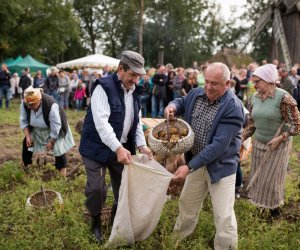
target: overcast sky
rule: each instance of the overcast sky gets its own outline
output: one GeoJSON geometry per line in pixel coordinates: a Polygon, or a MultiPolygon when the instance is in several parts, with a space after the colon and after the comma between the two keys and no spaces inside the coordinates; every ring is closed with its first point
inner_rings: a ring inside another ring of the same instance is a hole
{"type": "Polygon", "coordinates": [[[239,12],[234,14],[239,14],[243,12],[243,5],[247,4],[246,3],[246,0],[215,0],[215,2],[219,4],[221,7],[221,13],[225,20],[228,20],[233,13],[231,12],[231,8],[233,7],[237,7],[236,10],[237,12],[239,12]]]}

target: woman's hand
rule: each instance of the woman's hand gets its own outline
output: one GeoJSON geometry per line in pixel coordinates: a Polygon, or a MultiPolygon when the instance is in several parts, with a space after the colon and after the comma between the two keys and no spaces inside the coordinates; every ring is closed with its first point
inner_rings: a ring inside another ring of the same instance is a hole
{"type": "Polygon", "coordinates": [[[284,139],[282,135],[281,135],[277,137],[272,139],[271,141],[266,144],[271,148],[272,151],[277,149],[281,143],[284,139]]]}
{"type": "Polygon", "coordinates": [[[47,152],[48,151],[49,151],[53,149],[54,148],[55,140],[54,139],[50,139],[46,145],[47,152]]]}
{"type": "Polygon", "coordinates": [[[32,146],[33,145],[33,141],[30,136],[26,136],[26,145],[28,148],[32,146]]]}

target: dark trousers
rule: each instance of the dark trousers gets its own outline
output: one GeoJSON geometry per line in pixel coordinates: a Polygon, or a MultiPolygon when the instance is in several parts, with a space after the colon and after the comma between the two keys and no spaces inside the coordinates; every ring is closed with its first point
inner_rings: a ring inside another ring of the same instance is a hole
{"type": "MultiPolygon", "coordinates": [[[[27,165],[32,164],[32,160],[33,152],[29,151],[26,143],[26,139],[25,137],[23,141],[22,154],[22,160],[25,166],[29,166],[27,165]]],[[[55,157],[55,165],[56,169],[60,170],[61,169],[65,167],[66,167],[67,162],[65,154],[63,154],[63,155],[55,157]]]]}
{"type": "Polygon", "coordinates": [[[237,168],[236,177],[236,182],[235,186],[237,187],[241,187],[242,183],[242,174],[241,165],[239,161],[237,168]]]}
{"type": "Polygon", "coordinates": [[[114,202],[112,210],[112,220],[113,220],[117,207],[119,195],[119,189],[121,184],[122,172],[124,167],[122,164],[118,163],[116,158],[112,160],[106,165],[97,162],[85,157],[82,157],[84,165],[86,170],[87,180],[85,191],[86,199],[85,203],[91,215],[94,216],[99,215],[104,204],[106,199],[106,192],[107,190],[105,182],[105,178],[106,168],[108,168],[110,175],[111,181],[114,197],[114,202]]]}

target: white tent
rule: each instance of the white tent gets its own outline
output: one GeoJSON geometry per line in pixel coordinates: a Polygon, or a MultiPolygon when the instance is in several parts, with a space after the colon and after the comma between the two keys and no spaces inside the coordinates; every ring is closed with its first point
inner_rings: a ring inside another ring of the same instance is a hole
{"type": "Polygon", "coordinates": [[[100,68],[105,66],[106,65],[110,66],[111,67],[117,67],[119,63],[120,60],[107,56],[99,54],[95,54],[93,55],[92,55],[77,59],[69,61],[62,63],[57,64],[57,67],[60,68],[87,68],[85,67],[92,68],[100,68]]]}

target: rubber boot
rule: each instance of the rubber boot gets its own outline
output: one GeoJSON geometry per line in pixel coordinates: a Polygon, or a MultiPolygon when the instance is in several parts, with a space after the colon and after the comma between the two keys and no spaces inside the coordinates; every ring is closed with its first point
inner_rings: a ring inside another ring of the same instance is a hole
{"type": "Polygon", "coordinates": [[[103,236],[101,228],[101,221],[100,214],[96,216],[92,216],[92,225],[91,229],[92,233],[96,238],[96,240],[100,243],[102,243],[103,239],[103,236]]]}

